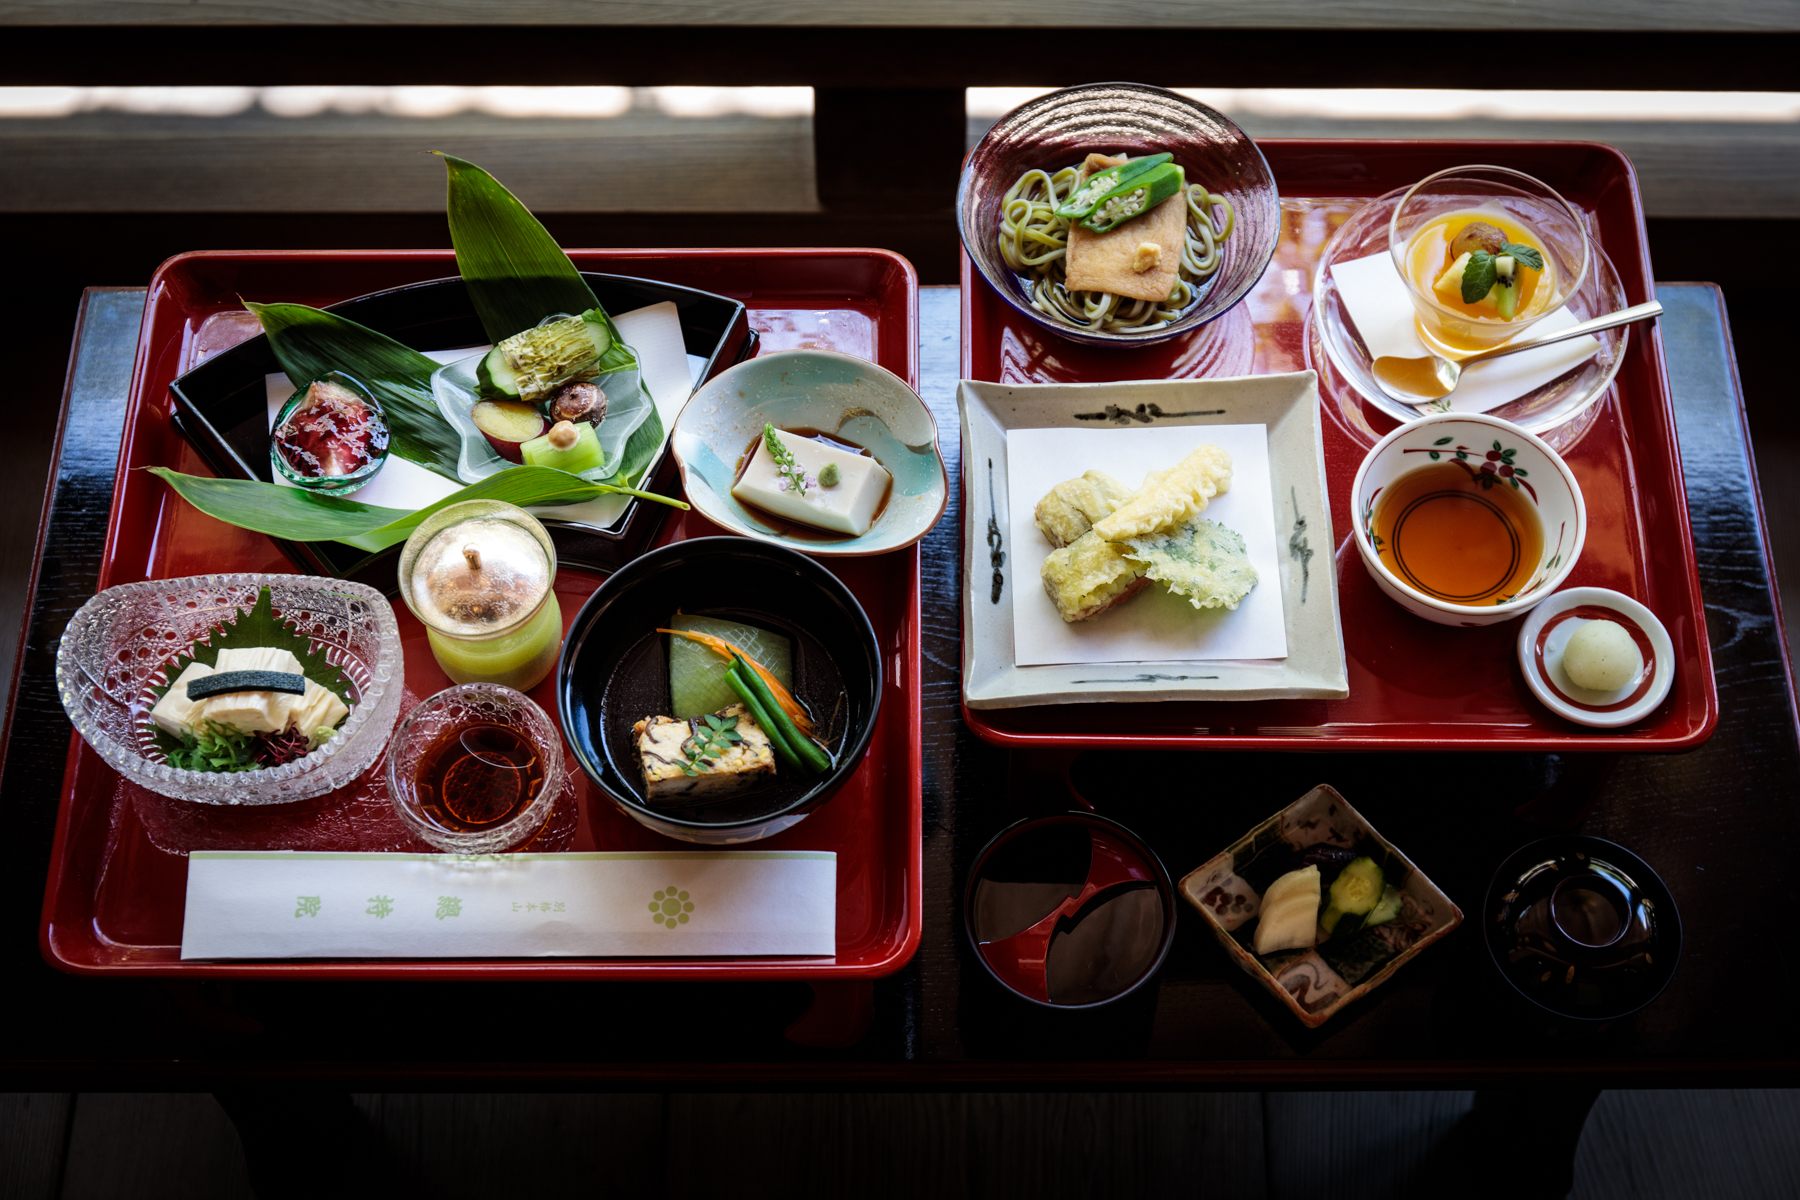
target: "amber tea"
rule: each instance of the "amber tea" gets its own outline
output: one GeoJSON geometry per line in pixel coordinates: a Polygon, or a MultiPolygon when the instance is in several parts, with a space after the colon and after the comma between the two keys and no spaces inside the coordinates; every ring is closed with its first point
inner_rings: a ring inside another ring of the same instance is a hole
{"type": "Polygon", "coordinates": [[[1543,528],[1530,500],[1514,482],[1458,460],[1428,465],[1402,476],[1380,492],[1376,501],[1373,525],[1380,561],[1399,578],[1431,598],[1462,605],[1497,604],[1513,599],[1530,581],[1539,565],[1543,549],[1543,528]]]}
{"type": "Polygon", "coordinates": [[[477,832],[497,826],[517,815],[545,785],[546,765],[536,746],[520,732],[496,724],[479,724],[444,731],[419,758],[414,784],[420,807],[428,819],[449,831],[477,832]]]}

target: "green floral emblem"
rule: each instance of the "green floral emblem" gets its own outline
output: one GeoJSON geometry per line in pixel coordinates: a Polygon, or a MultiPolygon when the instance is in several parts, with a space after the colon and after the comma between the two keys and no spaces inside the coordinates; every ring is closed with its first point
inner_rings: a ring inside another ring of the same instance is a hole
{"type": "Polygon", "coordinates": [[[679,890],[672,885],[654,893],[649,908],[654,922],[671,930],[682,924],[688,923],[696,906],[686,890],[679,890]]]}

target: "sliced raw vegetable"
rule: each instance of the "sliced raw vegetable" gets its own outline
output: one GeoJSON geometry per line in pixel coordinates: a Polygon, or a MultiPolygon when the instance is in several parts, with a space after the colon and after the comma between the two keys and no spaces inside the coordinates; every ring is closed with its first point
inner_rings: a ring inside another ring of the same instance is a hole
{"type": "Polygon", "coordinates": [[[675,715],[682,718],[722,708],[731,701],[731,692],[724,682],[724,674],[735,655],[743,657],[770,687],[780,705],[803,731],[811,732],[812,722],[790,692],[792,649],[787,638],[757,627],[720,618],[677,613],[669,627],[657,631],[672,634],[669,657],[671,698],[675,715]]]}
{"type": "Polygon", "coordinates": [[[1186,187],[1183,167],[1170,163],[1164,163],[1125,181],[1098,200],[1092,212],[1078,223],[1083,227],[1096,232],[1106,232],[1149,211],[1177,194],[1186,187]]]}
{"type": "Polygon", "coordinates": [[[787,741],[808,769],[815,774],[824,774],[832,768],[831,758],[810,737],[800,731],[776,701],[766,682],[739,656],[734,656],[732,667],[728,670],[728,678],[734,678],[743,683],[768,712],[781,736],[787,741]]]}
{"type": "Polygon", "coordinates": [[[1340,919],[1346,915],[1363,916],[1373,909],[1383,894],[1384,878],[1381,869],[1372,858],[1364,856],[1354,860],[1345,867],[1331,883],[1328,906],[1319,921],[1327,937],[1335,930],[1340,919]]]}
{"type": "Polygon", "coordinates": [[[1264,893],[1253,940],[1255,954],[1264,955],[1278,951],[1311,947],[1316,944],[1321,886],[1320,872],[1315,864],[1279,876],[1264,893]]]}
{"type": "Polygon", "coordinates": [[[1055,212],[1057,216],[1071,222],[1087,217],[1101,201],[1124,183],[1134,179],[1154,168],[1172,160],[1172,154],[1164,151],[1159,153],[1132,158],[1116,166],[1103,169],[1088,177],[1055,212]]]}
{"type": "Polygon", "coordinates": [[[554,318],[500,340],[483,358],[477,370],[477,384],[484,397],[519,400],[538,405],[569,380],[590,379],[600,373],[603,358],[614,342],[607,316],[595,307],[579,315],[554,318]]]}
{"type": "Polygon", "coordinates": [[[1375,905],[1363,919],[1363,927],[1368,928],[1391,922],[1399,916],[1402,906],[1402,895],[1398,889],[1391,884],[1384,887],[1380,898],[1375,905]]]}

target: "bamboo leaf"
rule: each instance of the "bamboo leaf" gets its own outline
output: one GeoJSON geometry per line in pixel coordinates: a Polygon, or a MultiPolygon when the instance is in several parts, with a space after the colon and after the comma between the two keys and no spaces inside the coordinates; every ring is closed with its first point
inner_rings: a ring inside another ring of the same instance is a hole
{"type": "Polygon", "coordinates": [[[432,395],[430,379],[439,364],[424,355],[376,331],[323,310],[293,303],[245,304],[260,321],[282,370],[297,389],[336,369],[366,385],[382,406],[390,428],[390,451],[455,481],[460,439],[441,414],[432,395]]]}
{"type": "Polygon", "coordinates": [[[479,165],[440,151],[448,172],[448,223],[459,271],[468,287],[475,308],[490,339],[497,342],[556,313],[578,314],[601,306],[569,258],[542,225],[512,193],[479,165]]]}
{"type": "Polygon", "coordinates": [[[524,507],[576,503],[619,492],[685,509],[685,502],[625,487],[588,481],[551,467],[513,467],[475,483],[417,511],[383,507],[269,483],[189,475],[161,467],[148,468],[191,505],[210,516],[236,526],[290,541],[338,541],[374,553],[403,541],[427,516],[447,505],[473,499],[496,499],[524,507]]]}

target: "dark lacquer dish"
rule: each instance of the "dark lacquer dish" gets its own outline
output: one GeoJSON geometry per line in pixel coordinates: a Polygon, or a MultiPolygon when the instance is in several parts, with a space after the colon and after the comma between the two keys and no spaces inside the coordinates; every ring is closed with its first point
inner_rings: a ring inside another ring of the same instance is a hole
{"type": "Polygon", "coordinates": [[[568,631],[557,674],[563,733],[583,770],[626,813],[656,831],[684,840],[717,844],[758,840],[790,827],[827,800],[856,767],[867,749],[880,705],[883,671],[878,640],[859,602],[836,576],[803,554],[776,545],[738,538],[699,538],[662,547],[613,574],[585,604],[568,631]],[[689,627],[696,618],[715,623],[694,632],[743,651],[747,663],[761,666],[765,659],[812,726],[808,738],[822,755],[815,764],[787,761],[780,748],[791,720],[777,713],[766,680],[743,699],[723,690],[704,702],[682,703],[692,665],[682,660],[687,639],[667,629],[689,627]],[[774,663],[768,644],[777,642],[788,669],[774,663]]]}

